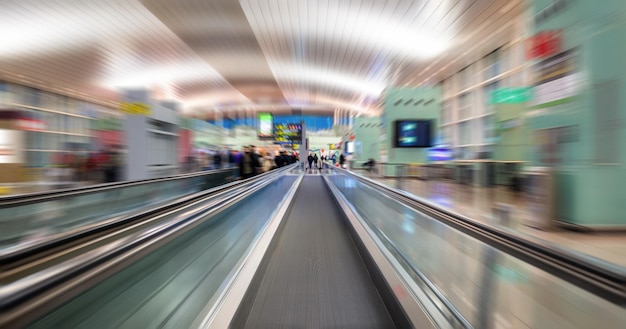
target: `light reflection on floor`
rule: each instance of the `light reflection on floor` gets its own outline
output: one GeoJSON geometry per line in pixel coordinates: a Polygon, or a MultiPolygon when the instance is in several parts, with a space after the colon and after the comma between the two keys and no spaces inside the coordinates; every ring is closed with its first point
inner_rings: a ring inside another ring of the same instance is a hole
{"type": "MultiPolygon", "coordinates": [[[[626,233],[583,233],[558,229],[553,231],[545,231],[533,228],[524,224],[530,215],[529,207],[522,196],[512,192],[504,187],[484,188],[462,185],[449,181],[426,181],[414,179],[402,180],[401,189],[478,221],[492,225],[499,225],[493,215],[493,206],[499,203],[513,206],[511,217],[512,221],[511,228],[531,238],[538,238],[618,265],[626,267],[626,233]]],[[[377,178],[377,180],[389,186],[396,187],[397,183],[395,179],[389,179],[377,178]]]]}

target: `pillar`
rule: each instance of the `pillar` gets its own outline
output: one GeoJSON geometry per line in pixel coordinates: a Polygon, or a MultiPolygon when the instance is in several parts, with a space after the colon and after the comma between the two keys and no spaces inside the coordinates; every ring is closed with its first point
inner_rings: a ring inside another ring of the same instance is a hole
{"type": "MultiPolygon", "coordinates": [[[[148,120],[147,116],[134,113],[126,113],[124,116],[123,125],[126,150],[125,161],[121,171],[118,175],[118,179],[125,180],[139,180],[148,178],[148,149],[149,145],[148,136],[146,132],[148,128],[148,120]]],[[[146,89],[128,89],[122,91],[122,99],[124,103],[130,103],[149,104],[149,91],[146,89]]]]}

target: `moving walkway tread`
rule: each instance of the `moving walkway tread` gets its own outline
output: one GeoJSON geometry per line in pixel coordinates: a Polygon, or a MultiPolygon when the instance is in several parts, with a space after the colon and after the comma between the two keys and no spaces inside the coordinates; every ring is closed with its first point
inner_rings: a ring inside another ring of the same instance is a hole
{"type": "Polygon", "coordinates": [[[273,245],[256,275],[232,323],[232,328],[391,328],[396,327],[349,233],[340,211],[331,197],[321,176],[309,176],[304,178],[297,194],[273,245]]]}

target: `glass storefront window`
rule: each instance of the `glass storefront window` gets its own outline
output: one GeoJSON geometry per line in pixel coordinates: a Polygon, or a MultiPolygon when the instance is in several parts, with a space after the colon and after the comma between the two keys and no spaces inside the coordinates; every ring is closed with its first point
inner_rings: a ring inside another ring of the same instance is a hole
{"type": "Polygon", "coordinates": [[[483,92],[483,97],[484,103],[483,101],[486,110],[490,108],[491,96],[492,92],[498,89],[499,87],[500,81],[496,81],[492,83],[484,86],[483,92]]]}
{"type": "Polygon", "coordinates": [[[458,118],[462,120],[467,118],[471,116],[472,115],[471,96],[472,96],[470,92],[464,94],[459,97],[459,106],[458,110],[459,116],[458,118]]]}
{"type": "Polygon", "coordinates": [[[471,143],[470,138],[470,133],[469,124],[468,120],[463,122],[459,123],[458,128],[459,126],[459,133],[458,138],[459,136],[458,144],[461,145],[466,145],[471,143]]]}

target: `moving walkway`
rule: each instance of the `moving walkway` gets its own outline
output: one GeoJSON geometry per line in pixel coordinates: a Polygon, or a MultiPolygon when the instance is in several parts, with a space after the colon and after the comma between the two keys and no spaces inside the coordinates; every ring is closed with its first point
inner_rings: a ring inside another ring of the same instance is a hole
{"type": "Polygon", "coordinates": [[[229,188],[230,193],[167,215],[163,219],[117,237],[88,250],[3,284],[0,288],[0,326],[44,328],[189,328],[410,328],[476,328],[519,327],[519,320],[530,327],[584,327],[620,328],[626,319],[623,310],[626,299],[624,273],[621,269],[550,246],[524,240],[512,233],[485,226],[398,191],[336,168],[323,175],[304,175],[292,167],[250,180],[237,187],[229,188]]]}

